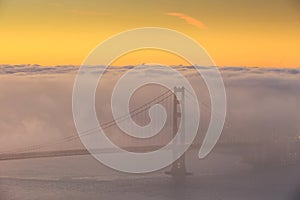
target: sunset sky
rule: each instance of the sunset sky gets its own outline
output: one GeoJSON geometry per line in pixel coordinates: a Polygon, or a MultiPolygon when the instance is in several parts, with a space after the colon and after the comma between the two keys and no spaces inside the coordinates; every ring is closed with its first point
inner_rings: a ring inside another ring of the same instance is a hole
{"type": "MultiPolygon", "coordinates": [[[[64,0],[60,1],[48,0],[41,1],[37,0],[0,0],[0,64],[26,64],[59,65],[69,64],[80,65],[91,50],[98,44],[109,37],[120,32],[135,28],[153,26],[173,29],[181,32],[195,39],[207,50],[217,65],[222,66],[252,66],[275,67],[300,67],[300,4],[295,0],[232,0],[222,1],[212,0],[208,1],[196,0],[171,0],[149,1],[133,0],[129,1],[117,0],[92,0],[88,1],[78,0],[64,0]]],[[[162,62],[168,64],[185,64],[183,60],[164,52],[146,50],[148,51],[137,52],[120,59],[115,63],[116,65],[137,64],[143,62],[162,62]]]]}

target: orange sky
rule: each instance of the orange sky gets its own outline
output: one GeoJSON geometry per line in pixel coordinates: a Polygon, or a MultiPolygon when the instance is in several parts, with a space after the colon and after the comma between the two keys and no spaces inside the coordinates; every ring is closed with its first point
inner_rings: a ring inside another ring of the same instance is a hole
{"type": "MultiPolygon", "coordinates": [[[[0,0],[0,64],[36,64],[47,65],[70,64],[79,65],[93,48],[98,44],[109,37],[122,31],[134,28],[150,26],[164,27],[179,31],[197,40],[209,53],[218,66],[253,66],[276,67],[300,67],[300,59],[299,55],[300,49],[300,4],[295,0],[246,0],[242,1],[236,0],[221,1],[215,0],[208,1],[200,0],[162,0],[158,3],[154,1],[134,0],[127,2],[120,0],[112,0],[108,1],[96,0],[85,1],[81,0],[64,0],[60,1],[50,0],[39,1],[35,0],[0,0]]],[[[121,65],[144,63],[185,64],[180,58],[158,51],[147,51],[128,54],[114,63],[121,65]]]]}

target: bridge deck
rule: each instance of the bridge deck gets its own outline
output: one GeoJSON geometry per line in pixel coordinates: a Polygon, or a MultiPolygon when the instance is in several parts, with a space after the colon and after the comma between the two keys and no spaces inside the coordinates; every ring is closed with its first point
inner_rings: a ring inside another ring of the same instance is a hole
{"type": "MultiPolygon", "coordinates": [[[[88,150],[84,149],[72,149],[70,150],[64,150],[48,151],[30,152],[12,153],[0,154],[0,161],[12,160],[27,159],[39,158],[54,157],[75,156],[82,155],[86,155],[90,154],[88,150]]],[[[154,145],[152,146],[128,147],[124,148],[125,150],[133,152],[145,152],[152,151],[156,149],[159,149],[163,147],[162,145],[154,145]]],[[[226,147],[249,146],[257,145],[256,143],[242,144],[236,144],[220,143],[216,145],[216,148],[222,147],[222,148],[226,147]]],[[[115,149],[107,148],[101,148],[103,149],[98,149],[92,151],[95,153],[117,153],[119,152],[115,149]]],[[[194,144],[189,147],[189,149],[193,149],[200,148],[201,144],[194,144]]]]}

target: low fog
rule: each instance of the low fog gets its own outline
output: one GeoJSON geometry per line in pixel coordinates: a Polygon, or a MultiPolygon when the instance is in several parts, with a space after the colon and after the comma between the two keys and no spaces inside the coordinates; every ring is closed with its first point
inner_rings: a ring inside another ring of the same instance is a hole
{"type": "MultiPolygon", "coordinates": [[[[11,151],[29,146],[49,143],[57,141],[65,137],[76,135],[72,114],[72,90],[78,67],[70,66],[8,65],[1,65],[0,70],[0,103],[1,107],[0,118],[0,146],[2,152],[11,151]]],[[[300,115],[298,107],[300,100],[300,69],[294,69],[228,67],[221,67],[220,71],[224,81],[227,94],[227,118],[221,139],[238,137],[251,138],[290,136],[296,136],[300,134],[300,115]]],[[[125,67],[111,67],[104,75],[99,85],[97,95],[97,112],[100,123],[112,120],[109,100],[112,89],[117,79],[132,66],[125,67]]],[[[210,101],[205,85],[201,78],[192,67],[177,66],[173,68],[183,73],[192,84],[203,105],[209,105],[210,101]]],[[[156,97],[164,88],[153,90],[141,90],[142,95],[137,95],[138,99],[134,103],[141,106],[143,102],[156,97]]],[[[209,109],[200,106],[201,112],[201,121],[199,131],[200,135],[205,133],[210,115],[209,109]]],[[[68,148],[80,148],[79,140],[45,148],[63,149],[68,148]]],[[[148,76],[151,72],[159,79],[169,75],[152,70],[143,73],[148,76]]],[[[103,72],[103,67],[91,67],[95,76],[103,72]]],[[[210,70],[204,66],[203,70],[210,70]]]]}

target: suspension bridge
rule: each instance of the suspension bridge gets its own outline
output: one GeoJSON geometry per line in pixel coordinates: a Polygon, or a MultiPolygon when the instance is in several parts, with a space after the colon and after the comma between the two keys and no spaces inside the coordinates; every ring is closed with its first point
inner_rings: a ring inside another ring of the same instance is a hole
{"type": "MultiPolygon", "coordinates": [[[[179,126],[180,120],[184,120],[181,113],[183,108],[184,102],[186,98],[193,98],[192,93],[184,88],[182,87],[175,87],[174,91],[168,90],[159,95],[142,105],[130,110],[128,114],[107,122],[100,124],[101,130],[107,130],[117,128],[117,123],[121,123],[131,118],[135,121],[143,125],[147,124],[148,114],[149,109],[154,105],[161,104],[169,111],[170,118],[169,116],[166,122],[166,128],[165,132],[170,136],[153,139],[151,143],[142,143],[138,140],[128,141],[129,145],[122,147],[124,149],[128,151],[139,152],[143,152],[150,151],[154,149],[160,149],[164,144],[172,139],[176,135],[179,126]]],[[[85,149],[55,150],[42,150],[56,145],[60,145],[74,141],[79,141],[80,137],[84,137],[93,134],[97,133],[99,127],[94,127],[81,134],[82,136],[76,135],[67,136],[55,141],[25,147],[11,150],[1,151],[0,154],[0,161],[52,157],[74,156],[81,155],[87,155],[90,153],[85,149]]],[[[265,156],[266,146],[265,144],[258,140],[243,137],[239,139],[235,138],[225,139],[219,141],[218,145],[229,146],[241,145],[246,146],[250,155],[255,158],[251,158],[257,162],[266,162],[265,156]],[[252,146],[250,151],[248,146],[252,146]]],[[[185,163],[185,153],[178,160],[173,163],[171,170],[168,174],[175,175],[183,175],[187,174],[185,163]]],[[[107,153],[113,153],[116,149],[104,148],[99,147],[99,148],[92,152],[107,153]]],[[[200,109],[205,109],[210,111],[210,105],[207,103],[199,102],[200,109]]],[[[200,143],[194,143],[189,147],[191,149],[200,147],[200,143]]],[[[230,126],[228,122],[225,125],[225,129],[230,126]]],[[[184,137],[181,141],[181,146],[184,142],[184,137]]],[[[184,134],[188,134],[187,130],[184,134]]],[[[290,152],[286,152],[285,153],[290,154],[290,152]]]]}

